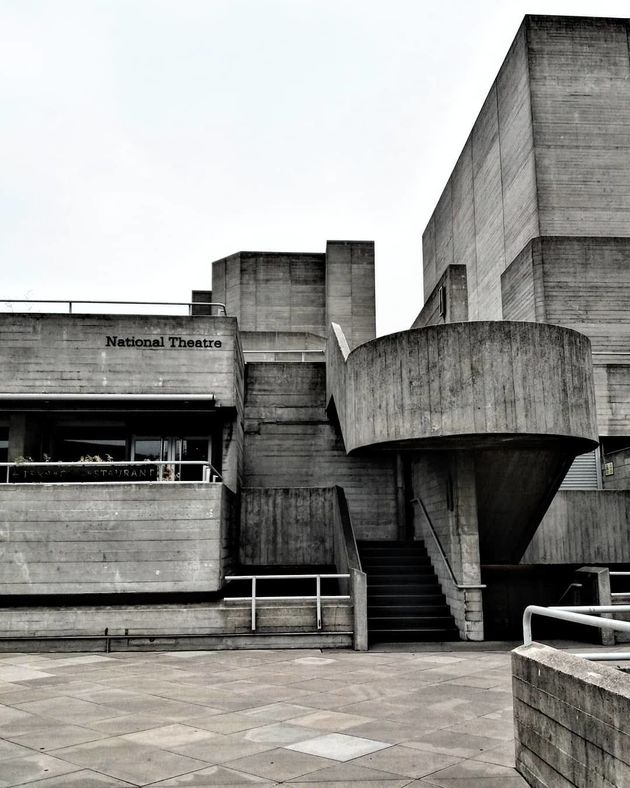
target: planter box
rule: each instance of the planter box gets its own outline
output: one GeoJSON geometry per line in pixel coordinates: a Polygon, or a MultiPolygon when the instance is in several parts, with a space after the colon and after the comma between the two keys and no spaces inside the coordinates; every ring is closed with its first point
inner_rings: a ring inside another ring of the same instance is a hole
{"type": "Polygon", "coordinates": [[[136,465],[122,466],[124,465],[109,466],[105,463],[95,463],[84,466],[70,466],[66,467],[51,465],[50,467],[21,465],[10,468],[8,480],[12,483],[62,483],[85,482],[106,482],[127,481],[131,482],[152,481],[158,481],[158,466],[150,463],[142,466],[136,465]]]}

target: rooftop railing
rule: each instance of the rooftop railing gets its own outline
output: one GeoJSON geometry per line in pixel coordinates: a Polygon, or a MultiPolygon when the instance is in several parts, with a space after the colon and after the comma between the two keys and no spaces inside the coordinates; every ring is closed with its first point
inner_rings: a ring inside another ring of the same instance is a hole
{"type": "Polygon", "coordinates": [[[108,305],[106,306],[161,307],[186,307],[188,316],[227,316],[226,305],[220,302],[169,302],[147,301],[104,301],[82,300],[18,299],[0,299],[0,312],[16,312],[21,313],[34,311],[32,306],[41,304],[56,305],[57,309],[48,310],[53,313],[72,314],[87,314],[102,313],[103,310],[93,310],[88,307],[108,305]],[[31,305],[31,309],[24,306],[15,309],[13,305],[31,305]],[[210,315],[200,315],[205,311],[209,311],[210,315]]]}

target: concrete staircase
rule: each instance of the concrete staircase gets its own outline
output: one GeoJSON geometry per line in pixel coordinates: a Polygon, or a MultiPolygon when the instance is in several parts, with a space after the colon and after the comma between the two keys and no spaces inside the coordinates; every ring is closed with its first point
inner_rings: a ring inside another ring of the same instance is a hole
{"type": "Polygon", "coordinates": [[[459,640],[459,634],[446,603],[423,542],[359,541],[358,546],[363,570],[367,575],[368,613],[368,630],[370,643],[385,642],[422,642],[459,640]]]}

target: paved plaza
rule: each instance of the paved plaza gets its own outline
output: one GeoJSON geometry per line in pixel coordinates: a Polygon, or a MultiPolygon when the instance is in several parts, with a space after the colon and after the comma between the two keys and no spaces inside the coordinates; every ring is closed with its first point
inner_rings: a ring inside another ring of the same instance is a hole
{"type": "Polygon", "coordinates": [[[276,651],[216,651],[91,654],[0,654],[0,788],[20,785],[92,788],[107,786],[237,786],[286,784],[298,788],[357,786],[383,787],[508,788],[527,785],[514,770],[510,653],[463,650],[441,652],[280,650],[276,651]]]}

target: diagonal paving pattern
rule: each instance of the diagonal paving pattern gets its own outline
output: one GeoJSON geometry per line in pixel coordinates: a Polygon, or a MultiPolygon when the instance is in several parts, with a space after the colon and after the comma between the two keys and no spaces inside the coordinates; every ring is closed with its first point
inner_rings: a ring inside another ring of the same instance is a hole
{"type": "Polygon", "coordinates": [[[24,785],[46,788],[102,788],[109,786],[238,786],[286,784],[295,788],[341,788],[345,786],[451,788],[523,788],[526,784],[514,769],[510,653],[460,649],[450,652],[411,651],[406,649],[368,652],[303,650],[133,652],[106,654],[0,654],[0,788],[24,785]]]}

